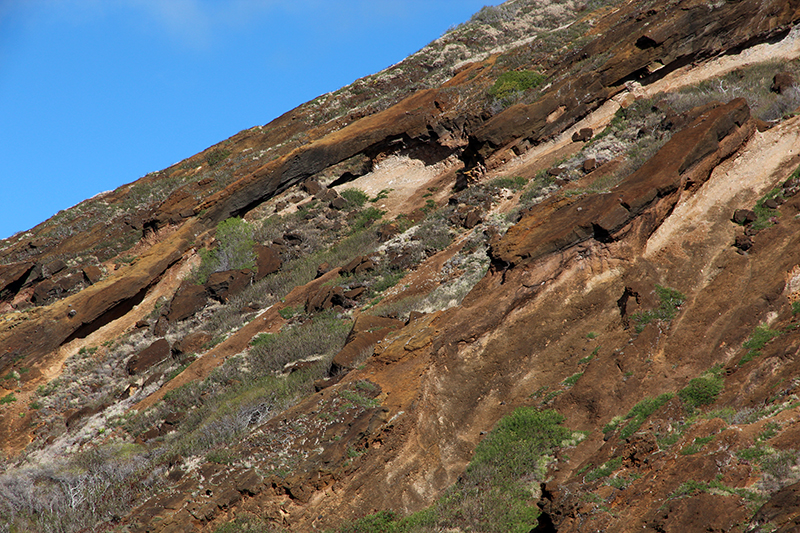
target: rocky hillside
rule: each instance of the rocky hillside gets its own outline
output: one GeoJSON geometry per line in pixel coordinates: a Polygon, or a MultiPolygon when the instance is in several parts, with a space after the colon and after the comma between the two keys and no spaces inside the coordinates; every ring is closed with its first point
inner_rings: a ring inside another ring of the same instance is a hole
{"type": "Polygon", "coordinates": [[[0,531],[165,531],[312,531],[346,532],[795,531],[800,520],[800,116],[800,33],[800,0],[511,1],[481,11],[404,61],[114,191],[90,199],[0,244],[0,531]]]}

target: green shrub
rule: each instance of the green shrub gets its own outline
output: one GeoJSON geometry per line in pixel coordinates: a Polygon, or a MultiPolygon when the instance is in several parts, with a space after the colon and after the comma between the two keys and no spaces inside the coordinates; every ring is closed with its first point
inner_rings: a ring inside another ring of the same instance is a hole
{"type": "Polygon", "coordinates": [[[211,250],[200,250],[201,264],[194,272],[196,282],[200,284],[205,283],[210,275],[215,272],[220,272],[237,269],[255,269],[256,255],[254,251],[255,242],[252,237],[253,231],[249,224],[237,216],[221,222],[217,225],[216,236],[217,246],[211,250]]]}
{"type": "Polygon", "coordinates": [[[392,511],[383,511],[342,526],[337,531],[341,533],[408,533],[424,531],[438,531],[455,528],[459,530],[504,533],[527,533],[536,526],[539,512],[530,489],[531,479],[542,479],[548,455],[555,449],[572,438],[572,432],[560,425],[565,418],[552,410],[542,411],[523,406],[499,421],[494,430],[478,445],[473,459],[461,479],[453,486],[431,507],[401,519],[392,511]]]}
{"type": "Polygon", "coordinates": [[[646,398],[634,406],[624,418],[631,421],[623,428],[620,434],[620,439],[626,439],[633,435],[646,420],[649,416],[670,400],[675,395],[671,393],[666,393],[654,398],[650,397],[646,398]]]}
{"type": "Polygon", "coordinates": [[[712,371],[706,373],[702,376],[691,380],[688,386],[678,392],[678,395],[688,410],[691,411],[698,407],[712,404],[718,395],[723,390],[724,379],[712,371]]]}
{"type": "Polygon", "coordinates": [[[795,301],[797,302],[792,302],[792,311],[793,315],[797,315],[800,314],[800,301],[795,301]]]}
{"type": "Polygon", "coordinates": [[[782,188],[774,188],[757,201],[753,209],[757,219],[751,224],[751,228],[755,230],[761,230],[770,227],[774,225],[774,219],[780,216],[780,212],[778,210],[769,208],[764,205],[766,201],[770,199],[783,198],[782,192],[782,188]]]}
{"type": "Polygon", "coordinates": [[[606,477],[610,475],[622,465],[622,457],[617,457],[608,461],[599,467],[589,472],[585,477],[585,481],[589,482],[606,477]]]}
{"type": "Polygon", "coordinates": [[[0,399],[0,405],[6,404],[10,404],[16,401],[17,401],[17,399],[14,395],[13,393],[9,393],[0,399]]]}
{"type": "Polygon", "coordinates": [[[373,222],[381,219],[386,212],[374,207],[370,207],[359,211],[351,227],[353,231],[358,231],[371,226],[373,222]]]}
{"type": "Polygon", "coordinates": [[[583,376],[583,372],[581,372],[573,375],[565,379],[563,382],[564,385],[570,387],[576,384],[581,377],[583,376]]]}
{"type": "Polygon", "coordinates": [[[677,310],[683,303],[686,297],[680,292],[674,289],[669,288],[656,284],[655,290],[660,300],[660,304],[656,309],[634,313],[631,317],[635,325],[635,329],[637,333],[641,333],[646,325],[655,320],[669,321],[673,319],[677,310]]]}
{"type": "Polygon", "coordinates": [[[369,199],[368,195],[363,191],[359,189],[355,188],[350,188],[342,191],[340,194],[348,203],[348,208],[352,210],[352,209],[361,208],[369,199]]]}
{"type": "Polygon", "coordinates": [[[779,331],[770,329],[767,325],[759,325],[754,330],[750,337],[743,343],[743,347],[748,350],[739,362],[740,366],[745,364],[754,358],[761,355],[761,349],[770,341],[774,338],[780,335],[779,331]]]}
{"type": "Polygon", "coordinates": [[[521,71],[512,71],[506,72],[499,76],[493,86],[488,91],[489,96],[497,100],[505,100],[511,98],[516,94],[537,86],[543,83],[547,78],[543,75],[532,71],[525,70],[521,71]]]}
{"type": "Polygon", "coordinates": [[[699,437],[695,438],[693,442],[683,448],[680,452],[681,455],[691,455],[697,453],[702,449],[704,445],[712,441],[716,437],[713,435],[705,437],[699,437]]]}

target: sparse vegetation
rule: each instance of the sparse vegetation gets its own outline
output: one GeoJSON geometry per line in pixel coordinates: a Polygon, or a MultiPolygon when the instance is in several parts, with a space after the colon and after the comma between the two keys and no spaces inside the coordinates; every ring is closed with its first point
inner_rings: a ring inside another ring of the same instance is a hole
{"type": "Polygon", "coordinates": [[[629,411],[625,417],[616,417],[608,424],[603,427],[603,433],[609,433],[616,430],[625,420],[630,420],[620,433],[620,439],[626,439],[633,435],[647,419],[648,417],[662,406],[675,395],[671,393],[665,393],[654,398],[650,397],[643,400],[637,404],[629,411]]]}
{"type": "Polygon", "coordinates": [[[655,320],[667,322],[673,319],[677,311],[684,302],[686,297],[680,292],[674,289],[669,288],[656,284],[655,290],[660,300],[660,304],[656,309],[637,312],[632,315],[630,319],[634,322],[636,332],[640,333],[644,330],[645,326],[655,320]]]}
{"type": "Polygon", "coordinates": [[[761,351],[768,342],[780,335],[779,331],[771,329],[766,325],[763,324],[756,327],[751,335],[742,345],[747,351],[743,357],[739,360],[739,367],[747,363],[756,357],[761,356],[761,351]]]}

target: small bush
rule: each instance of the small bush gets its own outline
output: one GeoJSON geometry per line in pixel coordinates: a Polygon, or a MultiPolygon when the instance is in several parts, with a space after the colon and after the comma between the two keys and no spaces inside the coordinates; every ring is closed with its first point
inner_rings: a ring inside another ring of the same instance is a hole
{"type": "Polygon", "coordinates": [[[666,393],[654,398],[646,398],[633,407],[625,417],[629,422],[620,433],[620,438],[624,440],[633,435],[650,415],[656,411],[675,395],[671,393],[666,393]]]}
{"type": "Polygon", "coordinates": [[[570,387],[576,384],[581,377],[583,376],[583,372],[579,373],[577,373],[565,379],[563,382],[564,385],[570,387]]]}
{"type": "Polygon", "coordinates": [[[224,149],[218,149],[213,151],[207,156],[206,160],[210,167],[213,167],[227,159],[231,154],[230,150],[224,149]]]}
{"type": "Polygon", "coordinates": [[[254,250],[255,242],[252,237],[253,231],[249,224],[237,216],[218,223],[216,234],[217,246],[211,250],[200,250],[201,264],[194,272],[196,283],[204,284],[212,273],[236,269],[254,269],[256,258],[254,250]]]}
{"type": "Polygon", "coordinates": [[[681,455],[690,455],[698,453],[706,444],[712,441],[716,437],[713,435],[706,437],[699,437],[695,438],[693,442],[683,448],[680,452],[681,455]]]}
{"type": "Polygon", "coordinates": [[[618,457],[608,461],[599,467],[588,473],[585,477],[585,481],[589,482],[609,476],[622,465],[622,457],[618,457]]]}
{"type": "Polygon", "coordinates": [[[532,71],[524,70],[506,72],[499,76],[495,83],[488,91],[489,96],[497,100],[506,100],[513,97],[517,94],[542,84],[547,78],[543,75],[532,71]]]}
{"type": "Polygon", "coordinates": [[[368,195],[363,191],[359,189],[355,188],[350,188],[342,191],[340,194],[348,203],[348,207],[350,210],[363,207],[364,205],[369,199],[368,195]]]}
{"type": "Polygon", "coordinates": [[[700,377],[692,379],[687,387],[679,391],[678,395],[688,410],[691,411],[698,407],[712,404],[723,388],[724,379],[721,377],[710,372],[700,377]]]}
{"type": "Polygon", "coordinates": [[[370,207],[360,211],[357,215],[351,227],[353,231],[358,231],[369,227],[376,221],[381,219],[386,212],[374,207],[370,207]]]}
{"type": "Polygon", "coordinates": [[[515,191],[523,189],[529,181],[521,176],[516,176],[514,177],[503,177],[492,180],[489,184],[490,188],[501,189],[509,189],[515,191]]]}
{"type": "Polygon", "coordinates": [[[0,405],[6,404],[10,404],[16,401],[17,401],[17,399],[14,395],[13,393],[9,393],[0,399],[0,405]]]}
{"type": "Polygon", "coordinates": [[[743,347],[748,350],[739,362],[739,366],[743,365],[752,360],[752,359],[761,355],[761,349],[769,342],[776,337],[780,335],[779,331],[770,329],[767,325],[759,325],[754,330],[750,337],[743,343],[743,347]]]}

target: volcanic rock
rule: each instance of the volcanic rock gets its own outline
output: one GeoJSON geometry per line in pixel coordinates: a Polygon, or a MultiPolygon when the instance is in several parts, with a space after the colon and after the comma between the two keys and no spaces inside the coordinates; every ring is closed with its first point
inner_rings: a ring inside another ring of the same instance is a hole
{"type": "Polygon", "coordinates": [[[126,368],[128,375],[136,375],[166,360],[171,355],[171,349],[168,341],[162,338],[155,341],[146,348],[128,360],[126,368]]]}

